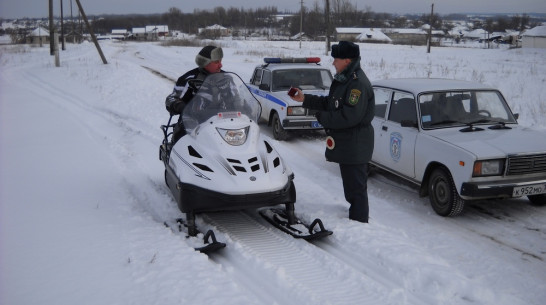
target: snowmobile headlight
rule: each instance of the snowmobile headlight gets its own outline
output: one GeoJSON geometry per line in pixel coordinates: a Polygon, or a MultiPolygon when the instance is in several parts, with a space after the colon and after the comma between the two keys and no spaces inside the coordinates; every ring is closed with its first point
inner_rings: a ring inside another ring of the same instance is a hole
{"type": "Polygon", "coordinates": [[[249,126],[246,126],[248,127],[237,129],[230,129],[216,128],[219,133],[226,142],[231,145],[238,146],[243,144],[246,142],[247,136],[249,130],[249,126]]]}

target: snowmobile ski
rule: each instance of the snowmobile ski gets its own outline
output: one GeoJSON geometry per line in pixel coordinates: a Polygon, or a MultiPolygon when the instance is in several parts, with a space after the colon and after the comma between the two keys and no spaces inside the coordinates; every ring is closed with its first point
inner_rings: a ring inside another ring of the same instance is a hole
{"type": "MultiPolygon", "coordinates": [[[[213,230],[209,230],[204,234],[203,241],[203,246],[194,247],[195,250],[205,254],[209,254],[218,250],[226,247],[226,244],[221,242],[217,241],[213,230]]],[[[176,221],[176,225],[179,232],[185,232],[184,228],[187,226],[182,218],[178,218],[176,221]]],[[[174,232],[174,228],[165,221],[164,224],[165,226],[171,228],[174,232]]],[[[189,234],[186,238],[190,238],[189,234]]],[[[202,232],[197,231],[198,234],[202,232]]]]}
{"type": "Polygon", "coordinates": [[[321,220],[317,218],[310,225],[302,222],[300,219],[296,218],[294,224],[289,224],[287,213],[283,208],[264,208],[259,210],[259,214],[276,227],[286,233],[289,234],[295,238],[299,238],[310,241],[331,235],[333,232],[325,229],[321,220]]]}

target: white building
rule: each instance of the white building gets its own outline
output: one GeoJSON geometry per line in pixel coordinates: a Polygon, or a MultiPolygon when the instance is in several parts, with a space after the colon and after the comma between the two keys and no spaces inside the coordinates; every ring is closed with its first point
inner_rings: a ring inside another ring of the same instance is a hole
{"type": "Polygon", "coordinates": [[[521,34],[522,36],[522,48],[546,48],[546,26],[538,26],[532,29],[527,30],[521,34]]]}

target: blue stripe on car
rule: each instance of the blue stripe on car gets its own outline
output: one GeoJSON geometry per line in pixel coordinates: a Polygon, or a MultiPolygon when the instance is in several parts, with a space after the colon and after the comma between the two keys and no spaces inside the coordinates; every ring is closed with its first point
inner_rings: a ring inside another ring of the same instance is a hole
{"type": "Polygon", "coordinates": [[[272,95],[266,93],[258,89],[253,88],[247,85],[247,86],[252,93],[267,99],[275,103],[281,105],[279,106],[287,107],[287,104],[281,100],[277,98],[272,95]]]}

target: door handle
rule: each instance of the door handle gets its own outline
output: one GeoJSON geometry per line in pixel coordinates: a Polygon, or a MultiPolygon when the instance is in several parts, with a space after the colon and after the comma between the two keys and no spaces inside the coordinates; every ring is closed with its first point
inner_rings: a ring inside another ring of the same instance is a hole
{"type": "Polygon", "coordinates": [[[386,126],[382,126],[382,130],[385,131],[389,130],[388,129],[388,127],[386,126]]]}

